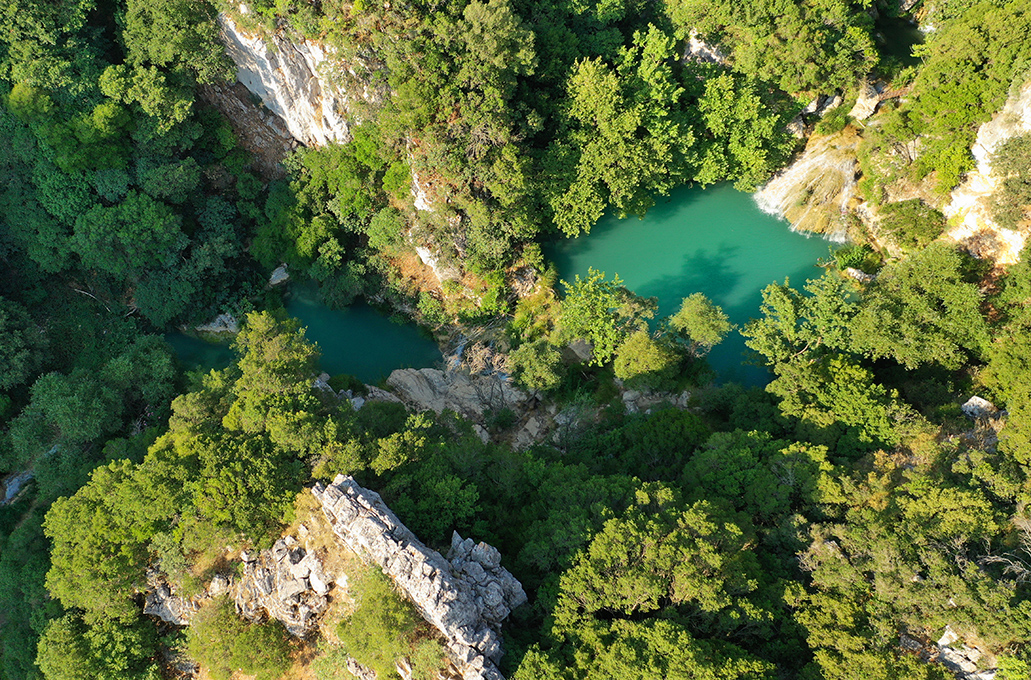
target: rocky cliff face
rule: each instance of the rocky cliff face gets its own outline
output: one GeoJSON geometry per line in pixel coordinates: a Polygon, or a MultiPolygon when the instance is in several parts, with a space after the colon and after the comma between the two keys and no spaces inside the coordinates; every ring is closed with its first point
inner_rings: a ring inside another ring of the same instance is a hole
{"type": "Polygon", "coordinates": [[[385,505],[378,494],[360,486],[349,476],[339,475],[329,487],[317,484],[313,491],[338,538],[356,553],[382,569],[411,600],[426,620],[437,628],[447,640],[450,654],[466,680],[504,680],[495,665],[502,655],[500,626],[511,610],[528,600],[521,585],[500,563],[500,553],[493,547],[454,535],[448,559],[421,543],[385,505]]]}
{"type": "Polygon", "coordinates": [[[387,378],[387,385],[397,393],[403,401],[417,410],[431,410],[439,414],[444,410],[448,409],[474,420],[480,420],[486,410],[507,408],[518,409],[530,399],[528,395],[514,386],[508,379],[495,375],[471,375],[458,371],[445,371],[428,369],[397,369],[387,378]]]}
{"type": "Polygon", "coordinates": [[[994,252],[984,253],[991,256],[1000,264],[1009,264],[1017,261],[1026,236],[1017,232],[999,227],[991,219],[989,210],[990,200],[1003,180],[994,174],[991,165],[991,155],[1000,144],[1014,137],[1031,133],[1031,82],[1028,82],[1008,99],[1002,110],[989,122],[981,126],[972,152],[977,160],[977,168],[968,174],[962,184],[953,191],[949,204],[942,210],[954,225],[948,233],[949,237],[964,244],[979,238],[992,242],[994,252]]]}
{"type": "Polygon", "coordinates": [[[319,44],[306,40],[293,40],[288,36],[278,33],[265,38],[245,32],[227,16],[220,15],[219,20],[221,36],[228,54],[237,66],[237,79],[251,92],[261,98],[266,107],[284,120],[289,131],[299,142],[309,146],[324,145],[331,142],[345,142],[350,140],[348,96],[335,84],[343,81],[343,66],[319,44]]]}

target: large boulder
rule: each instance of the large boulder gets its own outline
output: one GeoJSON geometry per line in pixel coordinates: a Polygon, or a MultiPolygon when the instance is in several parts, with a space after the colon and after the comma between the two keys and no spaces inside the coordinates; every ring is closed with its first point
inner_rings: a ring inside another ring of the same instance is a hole
{"type": "Polygon", "coordinates": [[[510,380],[497,375],[483,376],[471,376],[461,372],[446,372],[436,369],[400,369],[393,371],[387,380],[387,384],[406,402],[418,410],[431,410],[439,414],[446,409],[478,420],[487,409],[518,408],[529,400],[529,395],[515,387],[510,380]]]}

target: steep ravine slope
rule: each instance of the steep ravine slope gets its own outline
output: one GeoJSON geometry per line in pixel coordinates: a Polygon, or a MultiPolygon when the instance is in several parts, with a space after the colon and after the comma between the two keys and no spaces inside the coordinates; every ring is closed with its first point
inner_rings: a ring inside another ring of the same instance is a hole
{"type": "Polygon", "coordinates": [[[310,40],[293,40],[286,34],[278,32],[265,37],[246,32],[229,17],[223,14],[219,16],[220,34],[228,54],[237,67],[237,79],[269,109],[284,120],[290,133],[301,143],[309,146],[349,141],[350,114],[347,95],[334,84],[333,71],[342,68],[341,64],[332,58],[324,47],[310,40]]]}

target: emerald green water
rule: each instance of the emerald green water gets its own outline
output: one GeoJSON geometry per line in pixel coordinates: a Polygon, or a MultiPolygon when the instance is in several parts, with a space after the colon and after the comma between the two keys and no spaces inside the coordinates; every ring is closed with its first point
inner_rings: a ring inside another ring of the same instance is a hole
{"type": "MultiPolygon", "coordinates": [[[[393,369],[411,367],[432,367],[442,359],[437,344],[422,335],[414,325],[393,323],[386,316],[364,303],[357,303],[344,310],[333,310],[317,302],[315,290],[301,286],[290,289],[286,303],[286,312],[306,326],[306,339],[316,342],[321,352],[320,367],[331,375],[343,373],[354,375],[364,382],[372,384],[389,375],[393,369]]],[[[190,369],[225,368],[235,357],[228,345],[211,343],[179,333],[172,333],[165,336],[183,363],[190,369]]]]}
{"type": "MultiPolygon", "coordinates": [[[[829,242],[819,238],[807,238],[790,231],[786,222],[760,211],[749,194],[734,190],[729,184],[707,188],[684,187],[660,198],[642,221],[633,217],[621,220],[607,214],[587,235],[550,244],[544,252],[559,270],[560,279],[572,282],[574,275],[585,276],[590,266],[610,276],[618,274],[628,288],[645,297],[656,296],[660,302],[657,318],[675,313],[684,297],[700,291],[722,307],[734,323],[741,325],[759,314],[762,288],[774,281],[782,282],[786,276],[796,285],[823,273],[815,264],[818,258],[828,256],[829,242]]],[[[769,381],[765,369],[741,364],[746,349],[743,337],[734,332],[708,356],[722,381],[732,380],[755,386],[769,381]]]]}
{"type": "Polygon", "coordinates": [[[389,375],[394,369],[411,367],[420,368],[433,366],[441,361],[441,353],[435,342],[422,335],[415,325],[393,323],[386,316],[364,303],[356,303],[343,310],[330,309],[318,302],[314,289],[294,287],[286,303],[286,312],[307,327],[306,337],[318,344],[322,354],[320,363],[323,370],[332,375],[347,373],[355,376],[367,383],[372,384],[389,375]]]}

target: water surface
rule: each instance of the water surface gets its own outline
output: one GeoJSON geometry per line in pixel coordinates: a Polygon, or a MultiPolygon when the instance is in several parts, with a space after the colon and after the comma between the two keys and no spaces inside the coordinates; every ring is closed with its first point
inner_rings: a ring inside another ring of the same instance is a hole
{"type": "Polygon", "coordinates": [[[333,375],[343,373],[352,374],[370,385],[389,375],[395,369],[432,367],[441,361],[441,353],[436,343],[424,336],[415,325],[394,323],[386,316],[365,303],[356,303],[343,310],[333,310],[318,302],[316,292],[310,288],[294,287],[286,303],[286,310],[289,315],[298,319],[306,329],[306,338],[318,344],[322,354],[320,363],[323,371],[333,375]]]}
{"type": "MultiPolygon", "coordinates": [[[[320,366],[323,371],[333,375],[344,373],[354,375],[364,382],[374,384],[398,368],[435,366],[441,359],[439,348],[413,325],[393,323],[383,314],[365,303],[356,303],[343,310],[333,310],[318,302],[315,289],[296,285],[288,294],[285,311],[306,327],[305,337],[318,345],[321,352],[320,366]]],[[[213,343],[179,333],[169,333],[165,337],[187,369],[219,369],[227,367],[236,357],[228,344],[213,343]]]]}
{"type": "MultiPolygon", "coordinates": [[[[572,282],[574,275],[586,276],[589,266],[605,272],[609,278],[616,273],[628,288],[645,297],[656,296],[660,302],[657,318],[675,313],[684,297],[700,291],[722,307],[734,323],[741,325],[759,314],[762,287],[787,278],[796,286],[823,273],[816,265],[817,259],[828,256],[830,244],[821,238],[808,238],[790,231],[785,221],[759,211],[751,195],[737,191],[727,184],[708,188],[684,187],[660,198],[643,220],[633,217],[621,220],[606,214],[588,235],[552,243],[544,251],[556,265],[561,279],[572,282]]],[[[743,337],[733,332],[708,358],[723,380],[733,380],[753,385],[768,381],[766,370],[741,364],[746,349],[743,337]]]]}

